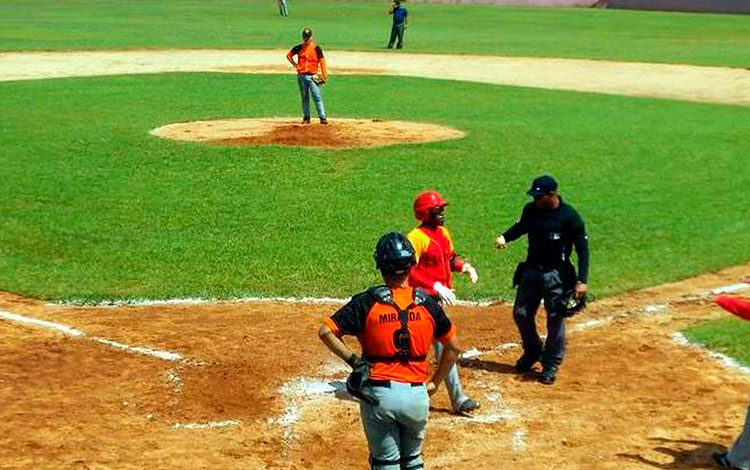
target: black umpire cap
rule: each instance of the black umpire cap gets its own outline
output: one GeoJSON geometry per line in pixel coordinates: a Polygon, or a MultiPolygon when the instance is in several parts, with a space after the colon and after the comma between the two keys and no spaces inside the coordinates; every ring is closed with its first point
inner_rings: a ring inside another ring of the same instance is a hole
{"type": "Polygon", "coordinates": [[[552,177],[548,175],[544,175],[534,179],[532,183],[531,189],[527,190],[527,194],[534,197],[538,197],[551,192],[556,191],[558,186],[556,180],[552,177]]]}

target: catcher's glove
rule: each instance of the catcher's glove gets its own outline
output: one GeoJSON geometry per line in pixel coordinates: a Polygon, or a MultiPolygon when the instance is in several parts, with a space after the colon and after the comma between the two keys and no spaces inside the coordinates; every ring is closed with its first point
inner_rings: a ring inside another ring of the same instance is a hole
{"type": "Polygon", "coordinates": [[[379,405],[379,400],[371,394],[371,387],[368,382],[372,365],[362,358],[355,355],[353,355],[347,362],[353,369],[346,381],[346,387],[348,392],[354,397],[364,401],[374,406],[379,405]]]}

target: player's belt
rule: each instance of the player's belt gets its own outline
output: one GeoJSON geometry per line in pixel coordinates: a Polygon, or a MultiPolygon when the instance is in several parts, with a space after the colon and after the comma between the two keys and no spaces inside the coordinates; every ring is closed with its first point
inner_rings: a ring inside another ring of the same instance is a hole
{"type": "MultiPolygon", "coordinates": [[[[391,388],[391,384],[395,381],[387,380],[369,380],[368,383],[370,386],[379,387],[391,388]]],[[[402,383],[411,385],[411,387],[417,387],[425,385],[421,382],[395,382],[398,383],[402,383]]]]}
{"type": "MultiPolygon", "coordinates": [[[[397,363],[402,361],[400,356],[365,356],[366,360],[373,363],[397,363]]],[[[419,356],[410,356],[408,362],[423,362],[427,360],[427,355],[423,355],[419,356]]]]}

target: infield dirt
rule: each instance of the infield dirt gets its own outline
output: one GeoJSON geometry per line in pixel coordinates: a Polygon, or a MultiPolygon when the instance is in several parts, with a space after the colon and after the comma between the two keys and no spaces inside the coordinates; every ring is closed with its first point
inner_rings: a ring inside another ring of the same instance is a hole
{"type": "MultiPolygon", "coordinates": [[[[0,319],[0,468],[70,469],[129,468],[315,469],[365,468],[367,453],[356,404],[338,391],[346,371],[324,348],[315,334],[318,323],[337,308],[335,304],[255,303],[223,303],[118,307],[82,307],[46,304],[6,294],[0,296],[0,309],[78,328],[88,335],[78,339],[0,319]],[[187,360],[172,362],[112,349],[91,340],[101,336],[130,345],[164,349],[180,353],[187,360]]],[[[599,301],[569,323],[569,353],[556,385],[549,387],[513,372],[512,365],[518,354],[517,336],[508,305],[449,308],[449,314],[459,326],[463,347],[483,352],[477,359],[465,361],[461,371],[467,391],[484,405],[472,419],[450,415],[444,389],[433,401],[425,454],[430,468],[441,469],[653,469],[711,468],[710,452],[725,448],[740,430],[747,404],[750,379],[740,371],[721,364],[701,350],[676,344],[671,334],[696,321],[723,315],[710,301],[709,289],[749,279],[750,265],[599,301]]]]}

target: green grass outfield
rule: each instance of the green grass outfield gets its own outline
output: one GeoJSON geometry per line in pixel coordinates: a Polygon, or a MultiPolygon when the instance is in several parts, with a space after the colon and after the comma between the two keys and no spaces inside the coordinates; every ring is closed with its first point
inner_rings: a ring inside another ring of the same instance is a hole
{"type": "Polygon", "coordinates": [[[0,285],[3,289],[45,299],[157,298],[195,296],[293,295],[346,296],[377,281],[371,253],[377,237],[388,229],[408,230],[413,224],[411,201],[418,189],[439,188],[453,204],[446,213],[458,247],[479,270],[480,282],[473,287],[457,282],[462,298],[510,298],[510,272],[525,253],[523,242],[500,254],[491,247],[496,234],[518,218],[531,177],[548,171],[560,179],[562,195],[580,211],[588,223],[593,251],[591,283],[595,294],[606,295],[748,261],[747,234],[750,229],[746,200],[737,192],[750,186],[747,157],[750,152],[750,108],[406,78],[338,76],[326,90],[327,105],[335,117],[379,117],[443,123],[468,131],[468,138],[453,141],[362,150],[319,151],[271,147],[225,148],[163,140],[146,134],[154,127],[178,121],[255,116],[298,115],[298,96],[294,77],[286,75],[163,74],[0,83],[4,122],[0,129],[0,164],[3,169],[0,203],[0,285]]]}
{"type": "Polygon", "coordinates": [[[747,321],[729,316],[728,317],[704,322],[689,328],[682,332],[690,341],[720,352],[736,359],[746,366],[750,366],[750,325],[747,321]]]}
{"type": "MultiPolygon", "coordinates": [[[[324,48],[375,51],[384,49],[389,33],[388,2],[289,0],[291,15],[287,20],[278,16],[275,1],[198,0],[99,0],[95,2],[78,0],[5,0],[0,3],[0,51],[157,48],[289,48],[296,42],[303,25],[312,27],[324,48]]],[[[406,33],[406,50],[410,52],[448,53],[607,59],[616,60],[750,67],[750,16],[672,13],[595,9],[509,7],[465,5],[409,4],[413,25],[406,33]]]]}

